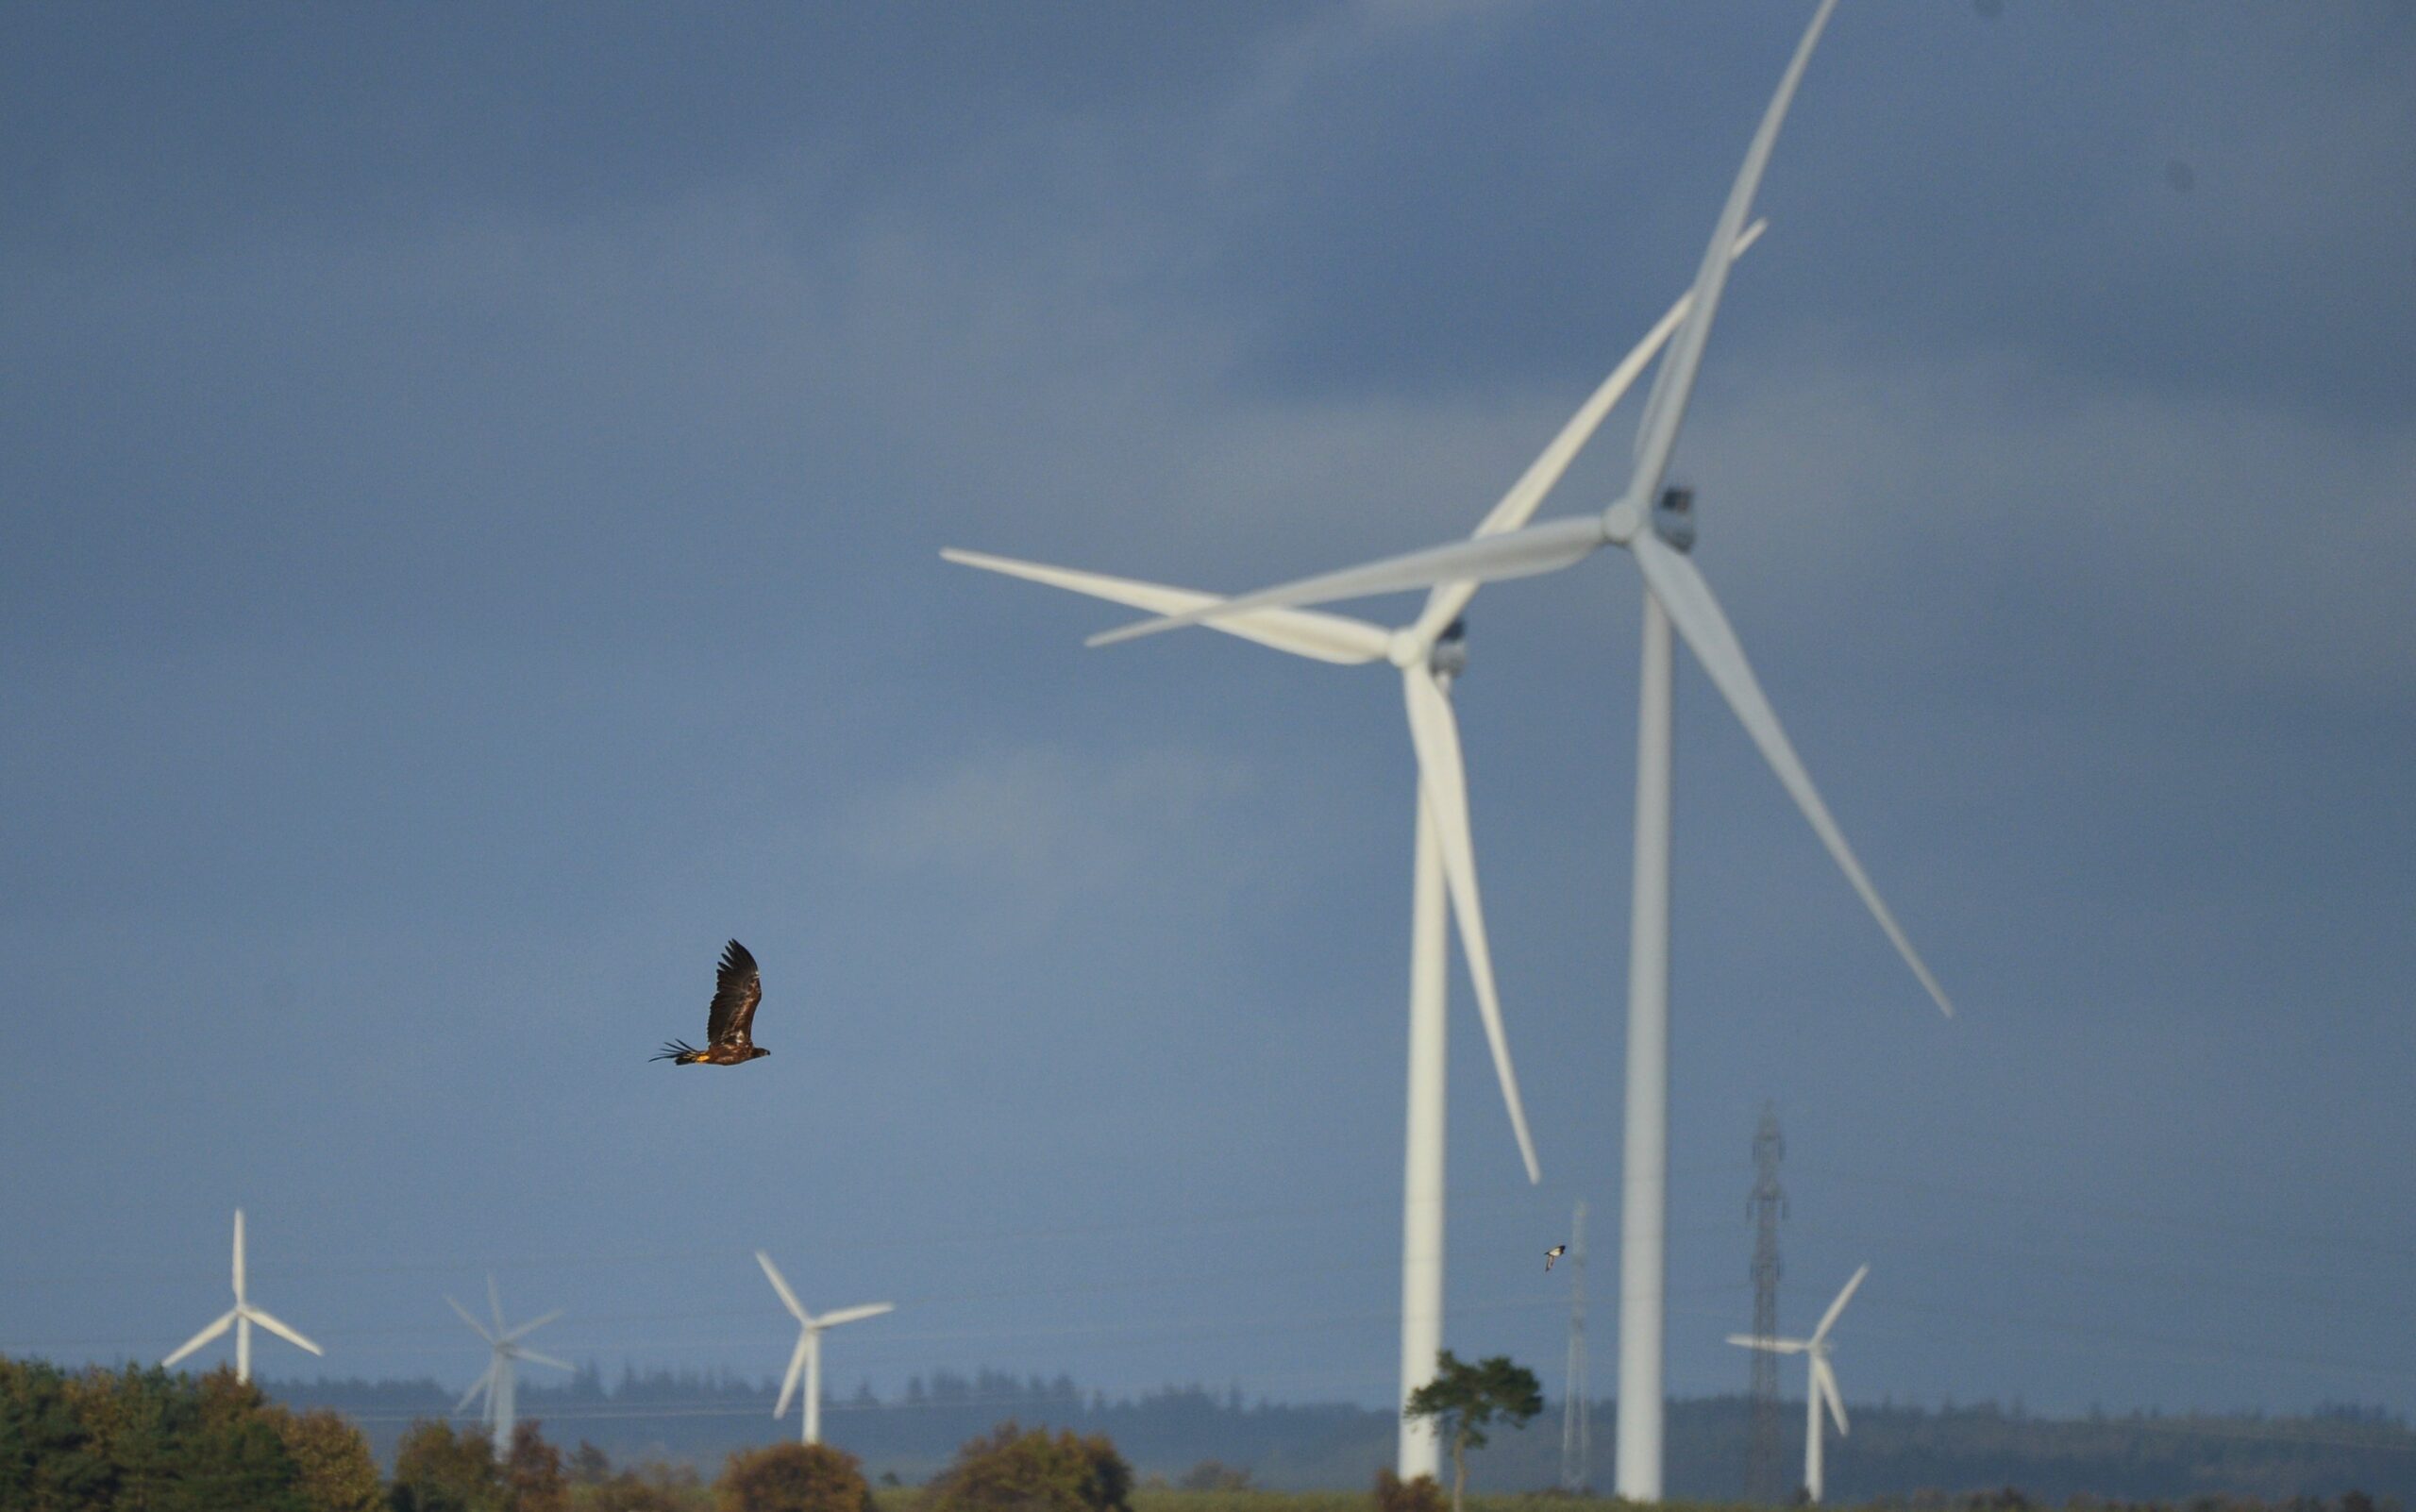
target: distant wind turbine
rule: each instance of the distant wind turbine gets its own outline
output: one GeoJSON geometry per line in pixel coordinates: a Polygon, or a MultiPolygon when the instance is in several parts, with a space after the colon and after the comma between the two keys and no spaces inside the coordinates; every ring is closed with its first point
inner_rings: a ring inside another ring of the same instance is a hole
{"type": "Polygon", "coordinates": [[[236,1329],[236,1366],[238,1381],[249,1382],[250,1329],[254,1323],[315,1355],[325,1355],[323,1348],[247,1301],[243,1214],[239,1208],[234,1213],[232,1281],[235,1306],[162,1360],[162,1368],[171,1367],[226,1332],[231,1324],[236,1329]]]}
{"type": "Polygon", "coordinates": [[[1613,544],[1627,550],[1645,581],[1629,960],[1615,1494],[1637,1503],[1661,1501],[1663,1478],[1669,1095],[1669,953],[1672,657],[1670,629],[1682,636],[1893,946],[1941,1012],[1952,1016],[1951,1002],[1869,879],[1808,775],[1753,674],[1729,620],[1687,553],[1695,538],[1689,491],[1666,486],[1677,438],[1731,262],[1730,248],[1748,213],[1787,108],[1836,0],[1821,0],[1766,109],[1701,262],[1689,310],[1662,361],[1637,433],[1630,482],[1608,510],[1420,550],[1183,610],[1092,637],[1098,646],[1194,623],[1224,626],[1240,617],[1416,588],[1469,590],[1474,583],[1553,572],[1613,544]]]}
{"type": "Polygon", "coordinates": [[[488,1283],[493,1326],[492,1331],[448,1294],[445,1301],[490,1346],[492,1354],[486,1371],[473,1383],[454,1410],[461,1413],[483,1392],[486,1398],[486,1416],[497,1453],[509,1453],[515,1419],[515,1363],[521,1360],[567,1370],[574,1369],[568,1363],[523,1347],[518,1340],[562,1315],[558,1309],[516,1327],[506,1328],[495,1278],[490,1273],[488,1283]]]}
{"type": "Polygon", "coordinates": [[[766,1252],[759,1249],[754,1255],[783,1303],[801,1327],[774,1412],[775,1420],[783,1416],[803,1374],[805,1389],[801,1438],[806,1445],[818,1444],[821,1392],[821,1335],[826,1328],[891,1312],[895,1304],[886,1302],[842,1308],[816,1317],[808,1313],[766,1252]]]}
{"type": "MultiPolygon", "coordinates": [[[[1434,1378],[1442,1339],[1443,1298],[1447,951],[1445,903],[1456,920],[1482,1021],[1520,1155],[1531,1184],[1540,1178],[1502,1024],[1476,880],[1464,761],[1449,691],[1467,662],[1461,615],[1478,586],[1473,580],[1435,585],[1418,618],[1396,630],[1328,613],[1281,608],[1207,617],[1207,627],[1305,658],[1343,665],[1387,662],[1399,668],[1418,774],[1414,860],[1401,1361],[1401,1401],[1434,1378]]],[[[1606,415],[1685,319],[1695,296],[1684,294],[1592,394],[1476,528],[1477,542],[1516,531],[1527,522],[1606,415]]],[[[946,560],[1161,613],[1206,613],[1225,601],[1195,590],[949,548],[946,560]]],[[[1439,1472],[1439,1446],[1430,1420],[1403,1418],[1399,1433],[1397,1471],[1404,1479],[1439,1472]]],[[[1732,257],[1747,250],[1765,227],[1759,223],[1731,237],[1732,257]]]]}
{"type": "Polygon", "coordinates": [[[1745,1335],[1729,1335],[1726,1342],[1739,1347],[1783,1354],[1802,1353],[1808,1356],[1806,1446],[1804,1486],[1811,1504],[1821,1501],[1823,1473],[1821,1407],[1824,1401],[1841,1436],[1849,1433],[1846,1410],[1828,1358],[1830,1330],[1871,1268],[1866,1264],[1856,1270],[1836,1298],[1808,1339],[1767,1338],[1745,1335]]]}

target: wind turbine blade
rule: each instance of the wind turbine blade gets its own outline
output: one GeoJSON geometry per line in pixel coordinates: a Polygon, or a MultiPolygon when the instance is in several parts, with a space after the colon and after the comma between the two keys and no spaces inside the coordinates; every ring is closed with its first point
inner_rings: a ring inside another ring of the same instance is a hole
{"type": "Polygon", "coordinates": [[[813,1320],[765,1252],[760,1250],[754,1252],[760,1265],[786,1307],[800,1322],[810,1324],[813,1320]]]}
{"type": "Polygon", "coordinates": [[[246,1282],[244,1246],[244,1219],[243,1210],[239,1208],[234,1213],[232,1261],[232,1280],[233,1291],[240,1307],[244,1299],[246,1282]]]}
{"type": "MultiPolygon", "coordinates": [[[[1339,664],[1358,664],[1384,658],[1390,633],[1381,627],[1346,617],[1289,609],[1267,609],[1208,621],[1210,628],[1295,654],[1339,664]]],[[[948,561],[1063,588],[1161,614],[1213,607],[1225,601],[1216,595],[946,547],[940,554],[948,561]]]]}
{"type": "Polygon", "coordinates": [[[1827,1405],[1840,1436],[1848,1436],[1850,1432],[1846,1411],[1833,1372],[1825,1359],[1816,1353],[1811,1360],[1811,1371],[1814,1384],[1827,1405]]]}
{"type": "Polygon", "coordinates": [[[501,1336],[503,1342],[515,1341],[562,1316],[562,1310],[554,1310],[515,1327],[501,1336]]]}
{"type": "Polygon", "coordinates": [[[1811,1343],[1817,1346],[1822,1341],[1868,1273],[1870,1267],[1866,1263],[1855,1271],[1824,1314],[1811,1337],[1811,1343]]]}
{"type": "Polygon", "coordinates": [[[1210,606],[1121,627],[1088,638],[1086,645],[1099,647],[1205,621],[1218,624],[1228,615],[1268,608],[1287,608],[1418,588],[1456,580],[1485,582],[1548,572],[1575,563],[1605,543],[1602,518],[1589,515],[1559,520],[1490,536],[1455,542],[1266,589],[1210,606]]]}
{"type": "Polygon", "coordinates": [[[894,1310],[894,1302],[882,1302],[853,1306],[827,1313],[814,1320],[816,1327],[827,1327],[884,1314],[894,1310]]]}
{"type": "Polygon", "coordinates": [[[773,1416],[777,1420],[783,1416],[797,1389],[811,1344],[812,1329],[801,1329],[788,1367],[773,1416]]]}
{"type": "Polygon", "coordinates": [[[490,1273],[487,1278],[488,1288],[494,1322],[495,1335],[499,1337],[505,1333],[505,1325],[499,1297],[499,1290],[494,1275],[490,1273]]]}
{"type": "Polygon", "coordinates": [[[1686,556],[1671,548],[1649,529],[1637,532],[1628,544],[1653,592],[1818,835],[1899,952],[1944,1015],[1953,1016],[1953,1006],[1865,873],[1808,775],[1756,680],[1733,630],[1703,577],[1686,556]]]}
{"type": "Polygon", "coordinates": [[[224,1334],[241,1314],[238,1308],[224,1315],[160,1361],[162,1369],[173,1366],[201,1347],[224,1334]]]}
{"type": "Polygon", "coordinates": [[[575,1369],[570,1364],[554,1357],[531,1351],[514,1349],[513,1353],[519,1359],[566,1370],[575,1369]]]}
{"type": "Polygon", "coordinates": [[[1770,1352],[1786,1354],[1803,1352],[1808,1348],[1806,1341],[1741,1335],[1732,1335],[1726,1336],[1726,1342],[1732,1345],[1770,1352]]]}
{"type": "Polygon", "coordinates": [[[1640,511],[1646,511],[1658,495],[1675,443],[1733,257],[1732,247],[1744,223],[1785,116],[1813,48],[1837,1],[1822,0],[1770,103],[1712,234],[1694,284],[1691,309],[1675,335],[1649,399],[1636,442],[1636,464],[1626,497],[1640,511]]]}
{"type": "MultiPolygon", "coordinates": [[[[1692,290],[1679,297],[1655,326],[1605,378],[1473,531],[1476,538],[1499,534],[1525,526],[1607,414],[1663,346],[1693,304],[1692,290]]],[[[1457,617],[1476,593],[1479,583],[1462,580],[1437,584],[1410,633],[1419,641],[1434,637],[1457,617]]],[[[1731,259],[1742,255],[1767,228],[1767,221],[1757,221],[1737,237],[1731,250],[1731,259]]]]}
{"type": "Polygon", "coordinates": [[[496,1337],[461,1304],[448,1295],[445,1298],[454,1311],[486,1341],[492,1345],[497,1341],[496,1337]]]}
{"type": "Polygon", "coordinates": [[[1540,1171],[1525,1117],[1502,1022],[1483,917],[1475,867],[1462,751],[1451,704],[1427,665],[1418,664],[1403,669],[1404,694],[1420,778],[1420,790],[1438,840],[1446,879],[1488,1046],[1524,1166],[1532,1184],[1540,1182],[1540,1171]]]}
{"type": "Polygon", "coordinates": [[[466,1410],[471,1403],[478,1397],[482,1391],[491,1391],[495,1371],[495,1363],[491,1359],[489,1367],[472,1385],[457,1403],[453,1413],[457,1415],[466,1410]]]}
{"type": "Polygon", "coordinates": [[[254,1323],[315,1355],[324,1355],[325,1350],[292,1328],[258,1307],[248,1306],[243,1311],[254,1323]]]}

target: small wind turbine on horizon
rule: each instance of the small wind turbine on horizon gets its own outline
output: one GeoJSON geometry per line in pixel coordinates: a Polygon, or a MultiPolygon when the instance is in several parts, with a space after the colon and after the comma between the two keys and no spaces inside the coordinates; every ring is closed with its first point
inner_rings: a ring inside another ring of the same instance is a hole
{"type": "Polygon", "coordinates": [[[1826,1311],[1809,1339],[1767,1338],[1747,1335],[1730,1335],[1725,1341],[1739,1347],[1783,1354],[1803,1353],[1808,1357],[1806,1445],[1804,1486],[1810,1503],[1821,1501],[1823,1472],[1821,1406],[1825,1403],[1841,1436],[1849,1435],[1847,1413],[1829,1361],[1828,1334],[1871,1268],[1866,1264],[1856,1270],[1826,1311]]]}
{"type": "Polygon", "coordinates": [[[232,1285],[236,1306],[160,1361],[163,1369],[177,1363],[233,1326],[236,1332],[236,1371],[238,1381],[248,1382],[251,1351],[250,1329],[254,1323],[315,1355],[324,1355],[324,1349],[247,1300],[243,1212],[239,1207],[234,1214],[232,1262],[232,1285]]]}
{"type": "Polygon", "coordinates": [[[486,1397],[485,1416],[491,1429],[493,1442],[499,1455],[510,1451],[515,1417],[515,1363],[522,1360],[567,1370],[574,1369],[571,1364],[523,1347],[518,1340],[562,1315],[558,1309],[516,1327],[506,1328],[495,1277],[487,1277],[493,1322],[492,1331],[448,1294],[445,1300],[457,1314],[491,1347],[491,1358],[486,1370],[475,1381],[453,1409],[458,1415],[483,1392],[486,1397]]]}
{"type": "Polygon", "coordinates": [[[754,1255],[783,1303],[801,1327],[773,1414],[777,1420],[784,1415],[791,1398],[798,1387],[801,1371],[804,1378],[804,1399],[801,1441],[807,1445],[818,1444],[821,1392],[821,1335],[826,1328],[891,1312],[895,1304],[885,1302],[841,1308],[816,1317],[808,1313],[766,1252],[759,1249],[754,1255]]]}
{"type": "Polygon", "coordinates": [[[1636,436],[1630,482],[1607,510],[1424,549],[1172,613],[1091,638],[1099,646],[1168,629],[1411,589],[1468,591],[1476,583],[1546,573],[1571,565],[1609,544],[1626,548],[1645,581],[1630,937],[1622,1190],[1615,1494],[1630,1501],[1658,1502],[1663,1495],[1669,1094],[1669,955],[1672,659],[1670,629],[1682,636],[1874,918],[1940,1011],[1951,1016],[1952,1004],[1866,874],[1787,736],[1712,590],[1687,555],[1694,539],[1691,492],[1668,486],[1670,462],[1733,255],[1787,108],[1836,0],[1820,1],[1761,120],[1703,257],[1688,311],[1658,369],[1636,436]]]}
{"type": "MultiPolygon", "coordinates": [[[[1502,1093],[1528,1179],[1539,1183],[1540,1172],[1507,1045],[1476,878],[1464,758],[1450,690],[1466,664],[1464,611],[1479,584],[1463,580],[1435,584],[1417,619],[1395,629],[1324,613],[1277,607],[1205,618],[1206,627],[1301,657],[1341,665],[1387,662],[1400,669],[1418,774],[1412,899],[1408,1093],[1404,1191],[1401,1401],[1433,1379],[1442,1343],[1448,976],[1446,906],[1455,921],[1502,1093]]],[[[1475,529],[1478,542],[1517,530],[1528,521],[1607,414],[1684,321],[1695,296],[1683,295],[1597,388],[1475,529]]],[[[1164,614],[1203,615],[1224,602],[1210,593],[951,548],[941,551],[946,560],[1164,614]]],[[[1439,1443],[1431,1420],[1401,1418],[1397,1471],[1404,1479],[1439,1473],[1439,1443]]],[[[1731,257],[1742,254],[1765,229],[1760,223],[1731,236],[1731,257]]]]}

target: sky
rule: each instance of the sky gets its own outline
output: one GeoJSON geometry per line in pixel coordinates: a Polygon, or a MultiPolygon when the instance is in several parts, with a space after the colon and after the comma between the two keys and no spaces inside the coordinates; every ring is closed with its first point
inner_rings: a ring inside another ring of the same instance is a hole
{"type": "MultiPolygon", "coordinates": [[[[1395,1380],[1413,760],[1388,672],[1309,664],[1201,630],[1087,651],[1118,611],[941,562],[954,545],[1230,593],[1465,533],[1685,284],[1808,6],[1434,4],[650,8],[21,6],[0,9],[0,1352],[155,1360],[225,1308],[230,1212],[248,1211],[254,1299],[327,1347],[323,1364],[262,1340],[263,1373],[473,1378],[483,1349],[444,1304],[496,1278],[512,1316],[564,1311],[533,1343],[601,1366],[779,1371],[793,1336],[748,1252],[768,1248],[812,1308],[895,1301],[828,1346],[833,1390],[988,1365],[1120,1391],[1192,1380],[1278,1400],[1387,1402],[1395,1380]],[[658,1041],[699,1037],[714,956],[733,935],[763,962],[762,1061],[731,1071],[648,1065],[658,1041]]],[[[1693,664],[1677,678],[1669,1389],[1743,1390],[1753,1124],[1768,1100],[1786,1129],[1783,1327],[1799,1330],[1868,1261],[1835,1356],[1849,1399],[2286,1411],[2347,1401],[2414,1411],[2416,739],[2416,12],[2404,6],[1848,2],[1815,55],[1759,199],[1772,228],[1732,277],[1676,462],[1697,492],[1702,566],[1847,834],[1962,1013],[1938,1016],[1693,664]]],[[[1533,1365],[1558,1396],[1572,1271],[1538,1264],[1588,1202],[1594,1390],[1611,1393],[1638,582],[1609,554],[1476,596],[1458,703],[1493,955],[1545,1181],[1528,1186],[1454,966],[1447,1344],[1533,1365]]],[[[1600,509],[1625,479],[1631,400],[1545,509],[1600,509]]]]}

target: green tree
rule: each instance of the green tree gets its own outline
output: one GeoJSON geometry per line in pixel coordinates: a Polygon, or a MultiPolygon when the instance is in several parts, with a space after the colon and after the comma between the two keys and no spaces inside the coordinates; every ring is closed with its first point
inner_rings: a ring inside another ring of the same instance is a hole
{"type": "Polygon", "coordinates": [[[0,1356],[0,1507],[24,1508],[28,1512],[79,1512],[109,1505],[115,1480],[107,1454],[74,1409],[65,1374],[48,1363],[13,1361],[0,1356]]]}
{"type": "Polygon", "coordinates": [[[574,1485],[587,1486],[602,1484],[612,1477],[611,1461],[606,1452],[583,1438],[569,1458],[568,1476],[574,1485]]]}
{"type": "Polygon", "coordinates": [[[856,1456],[825,1445],[782,1444],[731,1454],[714,1487],[715,1504],[724,1512],[872,1512],[871,1491],[856,1456]]]}
{"type": "Polygon", "coordinates": [[[561,1451],[542,1436],[541,1425],[534,1421],[516,1422],[503,1472],[511,1512],[569,1512],[570,1504],[561,1451]]]}
{"type": "Polygon", "coordinates": [[[0,1361],[0,1507],[46,1512],[311,1512],[299,1465],[286,1448],[279,1430],[280,1411],[226,1370],[198,1379],[151,1369],[89,1369],[72,1376],[45,1364],[0,1361]]]}
{"type": "Polygon", "coordinates": [[[274,1407],[269,1415],[299,1473],[299,1487],[313,1512],[379,1512],[388,1504],[378,1469],[362,1434],[340,1415],[325,1408],[298,1414],[274,1407]]]}
{"type": "Polygon", "coordinates": [[[1432,1420],[1437,1431],[1451,1436],[1454,1476],[1452,1490],[1452,1512],[1464,1512],[1467,1449],[1486,1444],[1485,1428],[1498,1418],[1520,1429],[1542,1410],[1543,1402],[1536,1376],[1503,1354],[1470,1365],[1460,1361],[1448,1349],[1438,1353],[1436,1377],[1412,1393],[1404,1409],[1405,1418],[1432,1420]]]}
{"type": "Polygon", "coordinates": [[[478,1427],[457,1432],[445,1421],[425,1420],[414,1422],[399,1441],[390,1500],[394,1512],[508,1512],[508,1488],[487,1431],[478,1427]]]}
{"type": "Polygon", "coordinates": [[[1026,1433],[1012,1420],[986,1436],[968,1441],[927,1492],[924,1512],[1130,1512],[1131,1469],[1103,1435],[1083,1438],[1064,1431],[1053,1438],[1042,1428],[1026,1433]]]}

